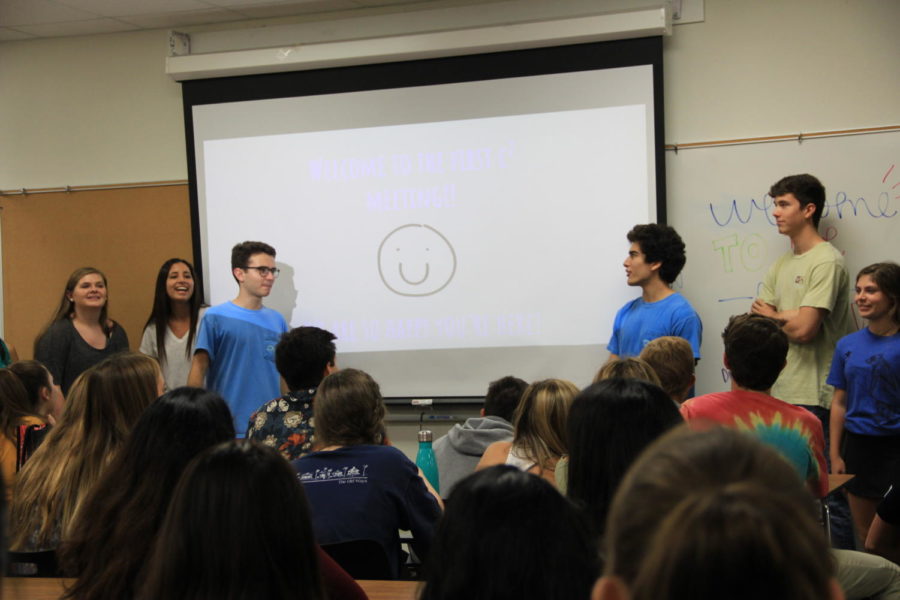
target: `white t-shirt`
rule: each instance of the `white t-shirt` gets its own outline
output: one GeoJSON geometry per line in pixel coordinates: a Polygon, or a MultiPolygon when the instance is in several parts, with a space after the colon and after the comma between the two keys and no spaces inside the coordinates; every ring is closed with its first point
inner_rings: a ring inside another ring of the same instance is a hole
{"type": "MultiPolygon", "coordinates": [[[[189,332],[185,332],[184,336],[179,338],[167,327],[164,340],[166,359],[161,368],[167,391],[186,385],[190,370],[192,357],[194,348],[192,347],[190,355],[186,354],[189,332]]],[[[139,350],[148,356],[159,359],[155,329],[152,325],[145,328],[139,350]]],[[[197,331],[199,331],[199,325],[207,308],[201,308],[197,324],[197,331]]],[[[195,332],[192,346],[196,345],[197,333],[195,332]]]]}

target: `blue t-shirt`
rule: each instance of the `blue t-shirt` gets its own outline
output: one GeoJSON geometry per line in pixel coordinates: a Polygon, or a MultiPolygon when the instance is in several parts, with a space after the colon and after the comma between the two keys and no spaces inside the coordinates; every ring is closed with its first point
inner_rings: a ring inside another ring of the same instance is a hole
{"type": "Polygon", "coordinates": [[[629,302],[619,310],[615,318],[612,336],[608,345],[608,351],[622,358],[637,356],[648,342],[663,336],[677,336],[686,339],[691,345],[695,359],[699,359],[702,334],[702,324],[698,315],[684,297],[677,292],[657,302],[647,303],[640,297],[629,302]]]}
{"type": "Polygon", "coordinates": [[[394,446],[355,445],[327,451],[309,453],[292,462],[309,501],[314,532],[319,546],[357,540],[375,540],[384,548],[395,575],[399,575],[401,553],[398,530],[410,530],[413,536],[413,546],[419,558],[424,560],[430,546],[436,521],[441,512],[436,500],[427,489],[414,463],[394,446]]]}
{"type": "Polygon", "coordinates": [[[274,363],[274,350],[282,334],[289,329],[281,313],[265,307],[258,310],[245,309],[229,302],[207,309],[200,326],[195,351],[203,350],[209,354],[210,363],[206,378],[206,387],[221,394],[230,407],[239,437],[243,437],[250,415],[265,402],[281,395],[279,374],[274,363]]]}
{"type": "Polygon", "coordinates": [[[827,382],[836,388],[845,390],[847,395],[846,402],[845,428],[855,434],[878,436],[900,434],[900,333],[889,336],[877,336],[865,328],[840,339],[837,344],[827,382]]]}

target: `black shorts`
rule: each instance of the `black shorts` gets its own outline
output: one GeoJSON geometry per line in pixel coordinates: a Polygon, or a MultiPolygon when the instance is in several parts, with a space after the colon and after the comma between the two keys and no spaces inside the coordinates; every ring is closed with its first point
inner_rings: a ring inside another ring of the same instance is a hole
{"type": "Polygon", "coordinates": [[[900,435],[875,436],[856,434],[845,430],[842,448],[842,455],[845,462],[846,472],[855,476],[846,485],[847,491],[859,497],[877,499],[882,498],[890,486],[898,481],[900,474],[900,435]]]}

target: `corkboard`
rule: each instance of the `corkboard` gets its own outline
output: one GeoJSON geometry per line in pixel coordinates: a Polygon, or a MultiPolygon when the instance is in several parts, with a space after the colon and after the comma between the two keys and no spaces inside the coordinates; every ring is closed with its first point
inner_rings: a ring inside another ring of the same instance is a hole
{"type": "Polygon", "coordinates": [[[21,359],[32,358],[34,339],[58,307],[68,275],[79,267],[92,266],[106,273],[109,285],[109,315],[125,328],[132,349],[138,349],[143,328],[152,304],[156,275],[161,264],[170,257],[192,258],[191,226],[187,184],[122,189],[41,193],[0,197],[2,212],[2,244],[5,339],[14,345],[21,359]]]}

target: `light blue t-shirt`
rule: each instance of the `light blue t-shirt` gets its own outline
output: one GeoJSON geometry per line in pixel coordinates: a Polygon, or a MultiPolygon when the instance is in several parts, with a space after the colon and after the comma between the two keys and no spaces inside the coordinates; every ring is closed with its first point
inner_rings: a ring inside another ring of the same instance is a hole
{"type": "Polygon", "coordinates": [[[695,359],[699,359],[702,334],[702,324],[698,315],[684,297],[677,292],[657,302],[648,303],[639,297],[623,306],[616,315],[613,327],[613,333],[607,348],[609,352],[623,358],[637,356],[649,341],[664,336],[677,336],[686,339],[691,345],[695,359]]]}
{"type": "Polygon", "coordinates": [[[239,437],[244,436],[250,415],[264,403],[281,395],[279,374],[274,362],[274,350],[282,334],[289,329],[281,314],[274,310],[264,307],[258,310],[245,309],[229,302],[207,309],[200,326],[195,351],[204,350],[209,354],[210,363],[206,378],[206,387],[221,394],[229,406],[234,417],[235,429],[239,437]]]}

